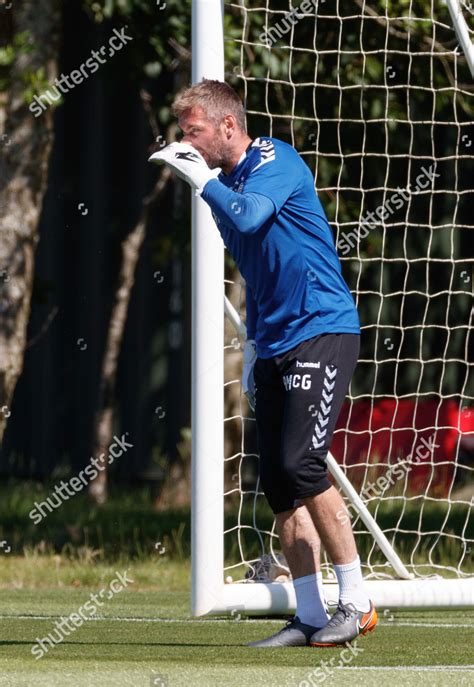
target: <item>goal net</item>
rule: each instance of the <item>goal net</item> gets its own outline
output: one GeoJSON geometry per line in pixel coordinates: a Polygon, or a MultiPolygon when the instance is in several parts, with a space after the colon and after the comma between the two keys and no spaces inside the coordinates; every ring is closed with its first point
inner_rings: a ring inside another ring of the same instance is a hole
{"type": "MultiPolygon", "coordinates": [[[[442,1],[382,0],[306,0],[297,3],[241,0],[224,4],[225,78],[244,98],[250,137],[273,136],[293,144],[314,174],[315,186],[331,224],[345,277],[357,303],[361,324],[361,354],[334,436],[331,454],[361,500],[358,506],[343,488],[366,579],[380,581],[409,577],[420,582],[440,578],[464,581],[474,574],[473,491],[474,453],[474,395],[471,323],[473,268],[473,204],[474,100],[470,69],[447,5],[442,1]],[[403,563],[399,570],[382,550],[381,536],[403,563]],[[374,522],[380,537],[376,536],[368,520],[374,522]]],[[[217,603],[216,608],[278,611],[291,610],[294,602],[271,513],[258,483],[258,452],[254,417],[240,389],[242,348],[234,317],[226,318],[224,338],[224,566],[221,574],[226,588],[252,587],[251,602],[240,592],[223,591],[232,603],[217,603]],[[261,605],[258,589],[263,589],[271,601],[261,605]]],[[[244,323],[245,319],[245,287],[230,257],[226,255],[225,294],[244,323]]],[[[457,20],[466,35],[472,39],[472,12],[468,3],[460,3],[457,20]]],[[[335,581],[330,562],[323,554],[323,574],[326,584],[335,581]]],[[[440,598],[432,603],[466,603],[465,593],[440,598]]],[[[416,599],[395,594],[393,604],[416,604],[416,599]]]]}

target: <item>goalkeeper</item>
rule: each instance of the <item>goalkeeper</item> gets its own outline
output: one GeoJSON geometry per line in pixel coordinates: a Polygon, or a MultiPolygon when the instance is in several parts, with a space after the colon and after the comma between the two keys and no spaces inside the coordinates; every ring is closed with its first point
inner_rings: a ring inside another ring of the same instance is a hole
{"type": "Polygon", "coordinates": [[[169,165],[210,206],[220,234],[246,282],[247,338],[244,350],[243,388],[255,413],[260,457],[260,482],[275,516],[281,545],[292,574],[297,603],[296,616],[277,634],[249,645],[256,647],[304,646],[333,646],[346,643],[375,628],[377,613],[364,588],[360,564],[350,522],[341,497],[328,478],[326,458],[334,428],[359,355],[360,325],[353,298],[342,276],[330,226],[314,188],[312,173],[293,147],[275,138],[260,137],[253,140],[246,134],[244,107],[234,89],[220,81],[204,80],[179,94],[172,107],[185,138],[151,155],[150,161],[169,165]],[[339,586],[339,604],[332,617],[328,616],[320,569],[320,541],[333,563],[339,586]]]}

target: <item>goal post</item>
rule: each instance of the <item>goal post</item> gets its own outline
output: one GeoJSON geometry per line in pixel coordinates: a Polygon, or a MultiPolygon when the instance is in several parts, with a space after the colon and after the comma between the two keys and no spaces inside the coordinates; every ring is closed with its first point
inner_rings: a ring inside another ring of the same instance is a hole
{"type": "MultiPolygon", "coordinates": [[[[453,24],[454,29],[458,38],[460,46],[466,58],[471,75],[474,79],[474,48],[467,23],[462,12],[462,0],[446,0],[453,24]]],[[[472,2],[469,2],[469,9],[474,15],[474,9],[472,9],[472,2]]]]}
{"type": "MultiPolygon", "coordinates": [[[[290,4],[267,2],[257,6],[244,0],[222,4],[221,0],[194,0],[192,37],[193,83],[205,78],[226,79],[244,95],[251,135],[278,136],[293,144],[314,172],[316,186],[328,213],[345,274],[360,311],[365,346],[337,428],[327,465],[351,512],[357,542],[365,545],[361,556],[368,592],[378,607],[474,606],[472,499],[463,485],[473,477],[472,449],[461,450],[461,434],[474,438],[472,365],[467,358],[471,323],[467,302],[473,279],[473,260],[459,251],[468,244],[464,233],[474,229],[465,205],[474,195],[466,182],[474,159],[469,114],[474,109],[472,88],[466,81],[471,58],[462,61],[453,37],[462,35],[466,52],[472,33],[457,7],[457,26],[447,22],[454,5],[436,0],[420,16],[395,0],[389,10],[384,0],[369,5],[362,0],[353,0],[343,15],[340,2],[312,0],[290,4]],[[390,210],[397,190],[404,203],[398,215],[390,210]],[[431,447],[416,465],[420,441],[431,447]],[[430,308],[430,303],[447,303],[444,322],[438,308],[430,308]],[[404,479],[386,480],[398,464],[404,479]],[[330,99],[338,103],[337,117],[328,108],[330,99]],[[370,224],[366,213],[381,209],[370,224]],[[424,108],[422,98],[433,104],[424,108]]],[[[198,616],[209,614],[287,614],[296,608],[292,583],[261,581],[255,573],[262,555],[278,560],[278,540],[257,479],[254,418],[240,392],[240,376],[235,369],[245,335],[244,284],[224,275],[224,247],[206,204],[193,197],[192,254],[192,614],[198,616]]],[[[327,600],[337,602],[338,588],[326,557],[322,566],[327,600]]]]}
{"type": "MultiPolygon", "coordinates": [[[[214,606],[223,582],[224,545],[223,528],[224,496],[223,492],[224,470],[223,454],[224,438],[224,354],[223,343],[224,321],[224,246],[213,221],[210,209],[202,199],[193,195],[192,202],[192,377],[191,400],[192,444],[191,554],[192,560],[192,614],[197,615],[208,613],[214,606]]],[[[223,6],[220,0],[195,0],[192,5],[192,43],[193,47],[192,76],[193,84],[204,78],[224,80],[223,6]]]]}

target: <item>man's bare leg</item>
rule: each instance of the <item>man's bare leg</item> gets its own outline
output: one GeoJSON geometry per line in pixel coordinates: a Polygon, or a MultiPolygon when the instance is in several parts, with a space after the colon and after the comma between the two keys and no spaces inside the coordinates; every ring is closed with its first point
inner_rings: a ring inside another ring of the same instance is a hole
{"type": "Polygon", "coordinates": [[[319,536],[313,521],[306,508],[302,506],[276,515],[276,526],[282,548],[292,574],[297,602],[296,616],[305,624],[315,627],[323,627],[329,618],[324,597],[320,567],[320,553],[321,545],[319,536]]]}
{"type": "Polygon", "coordinates": [[[354,560],[358,556],[350,519],[342,497],[333,486],[321,494],[307,498],[302,500],[310,514],[313,522],[317,527],[322,542],[333,564],[346,564],[354,560]]]}
{"type": "Polygon", "coordinates": [[[287,560],[293,579],[313,574],[320,570],[320,539],[312,518],[305,507],[300,507],[275,515],[276,527],[284,554],[287,560]]]}
{"type": "Polygon", "coordinates": [[[317,528],[322,542],[333,563],[339,585],[340,595],[340,600],[343,604],[352,603],[358,611],[367,612],[370,608],[370,600],[365,590],[361,570],[360,563],[350,521],[342,498],[339,493],[333,486],[320,494],[302,500],[311,515],[313,522],[317,528]]]}
{"type": "Polygon", "coordinates": [[[257,648],[268,648],[296,646],[307,646],[311,638],[319,628],[326,626],[329,616],[326,609],[322,587],[322,579],[320,571],[320,540],[312,519],[306,508],[304,506],[275,515],[276,527],[280,538],[280,542],[291,572],[297,600],[297,607],[295,617],[291,623],[275,634],[265,639],[250,643],[249,646],[257,648]]]}

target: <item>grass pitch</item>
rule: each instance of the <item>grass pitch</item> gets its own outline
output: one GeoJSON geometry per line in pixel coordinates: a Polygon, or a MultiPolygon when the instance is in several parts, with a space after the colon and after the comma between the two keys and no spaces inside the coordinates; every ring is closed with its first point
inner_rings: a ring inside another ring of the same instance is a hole
{"type": "MultiPolygon", "coordinates": [[[[0,549],[0,686],[68,687],[151,686],[166,687],[197,686],[306,687],[317,684],[412,687],[420,685],[441,686],[474,685],[474,611],[401,612],[395,609],[380,611],[380,621],[374,633],[357,641],[358,653],[352,657],[338,649],[314,649],[258,650],[246,648],[246,643],[276,632],[285,621],[230,618],[193,620],[189,616],[189,511],[161,513],[154,510],[151,493],[112,489],[108,503],[102,508],[92,507],[85,493],[67,502],[36,528],[27,516],[33,502],[45,499],[51,488],[19,482],[0,485],[0,540],[7,540],[12,550],[0,549]],[[31,651],[34,643],[55,630],[55,622],[76,612],[95,593],[106,588],[117,572],[127,571],[135,582],[106,602],[95,618],[84,623],[37,661],[31,651]]],[[[464,510],[450,510],[449,529],[470,538],[464,510]]],[[[435,548],[444,563],[457,564],[460,556],[458,540],[447,538],[452,547],[435,548]]],[[[433,531],[445,511],[423,509],[433,531]]],[[[271,514],[260,514],[265,529],[271,529],[271,514]]],[[[397,513],[389,511],[383,526],[389,528],[397,513]]],[[[418,518],[418,509],[404,510],[405,517],[418,518]]],[[[417,521],[403,522],[404,528],[417,530],[417,521]]],[[[462,562],[466,573],[474,564],[474,558],[462,562]]],[[[411,543],[404,534],[400,543],[410,549],[411,543]]],[[[253,550],[250,541],[246,552],[253,550]]]]}
{"type": "MultiPolygon", "coordinates": [[[[34,642],[54,629],[53,622],[77,610],[101,584],[84,584],[78,579],[79,587],[49,588],[42,584],[26,589],[0,588],[0,685],[71,686],[145,686],[241,686],[245,685],[306,687],[326,683],[330,685],[423,685],[438,686],[474,685],[474,611],[400,612],[382,612],[379,624],[374,633],[357,641],[357,647],[363,650],[344,664],[339,649],[310,649],[257,650],[246,648],[245,643],[275,632],[283,624],[283,620],[243,619],[208,619],[194,620],[189,617],[189,596],[185,590],[187,573],[173,578],[181,580],[182,591],[173,591],[127,588],[107,601],[96,618],[87,621],[38,660],[30,653],[34,642]]],[[[128,572],[134,578],[133,565],[128,572]]]]}

